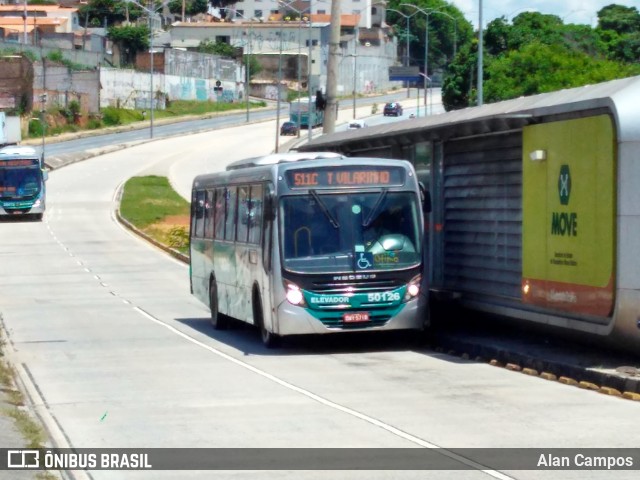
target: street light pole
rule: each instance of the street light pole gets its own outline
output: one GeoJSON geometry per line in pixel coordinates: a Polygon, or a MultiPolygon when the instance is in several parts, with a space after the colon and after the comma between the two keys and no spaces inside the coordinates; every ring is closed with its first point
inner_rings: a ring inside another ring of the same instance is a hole
{"type": "Polygon", "coordinates": [[[482,0],[479,0],[479,23],[478,46],[478,58],[477,91],[477,95],[478,99],[477,104],[479,106],[483,105],[483,25],[482,27],[483,19],[483,11],[482,0]]]}
{"type": "MultiPolygon", "coordinates": [[[[405,14],[405,13],[395,9],[390,8],[386,8],[386,12],[391,11],[396,13],[400,15],[406,19],[406,38],[405,57],[403,62],[403,66],[408,67],[410,62],[409,60],[410,46],[410,18],[419,12],[417,11],[410,15],[405,14]]],[[[407,79],[406,83],[407,87],[407,98],[411,97],[410,96],[410,83],[407,79]]],[[[413,7],[413,5],[406,4],[408,5],[413,7]]]]}
{"type": "Polygon", "coordinates": [[[46,109],[47,93],[42,93],[44,94],[40,95],[41,107],[40,117],[42,133],[42,145],[41,164],[41,168],[44,168],[45,162],[45,146],[46,124],[46,119],[45,117],[46,109]]]}
{"type": "MultiPolygon", "coordinates": [[[[301,68],[300,64],[301,56],[301,47],[302,33],[301,29],[302,23],[302,16],[306,10],[299,10],[291,6],[292,2],[288,3],[280,0],[278,4],[284,8],[292,10],[298,14],[298,32],[297,39],[298,43],[297,66],[297,138],[300,138],[301,122],[301,113],[300,109],[301,97],[300,87],[301,83],[301,68]]],[[[312,128],[310,126],[311,121],[310,114],[311,102],[309,102],[308,117],[308,128],[312,128]]],[[[311,7],[309,6],[309,16],[311,7]]]]}
{"type": "Polygon", "coordinates": [[[311,0],[309,2],[309,17],[308,24],[309,22],[308,43],[308,57],[307,76],[308,98],[308,139],[309,143],[312,140],[313,130],[311,123],[312,88],[311,81],[312,55],[312,9],[311,0]]]}
{"type": "Polygon", "coordinates": [[[283,23],[281,18],[279,37],[279,46],[278,67],[277,90],[277,105],[276,124],[275,145],[274,152],[278,154],[279,150],[280,119],[281,98],[282,64],[283,36],[283,23]]]}
{"type": "MultiPolygon", "coordinates": [[[[239,13],[235,10],[235,14],[241,17],[245,20],[249,20],[249,26],[247,34],[248,35],[247,44],[247,49],[249,53],[245,52],[245,48],[243,45],[243,56],[245,60],[245,92],[246,114],[246,122],[249,123],[250,119],[250,101],[249,97],[250,83],[250,58],[252,47],[252,20],[239,13]]],[[[227,11],[230,9],[224,8],[219,9],[223,11],[227,11]]]]}
{"type": "Polygon", "coordinates": [[[455,58],[457,51],[457,20],[451,15],[445,12],[438,10],[425,10],[412,4],[407,4],[403,3],[399,6],[411,7],[426,15],[425,32],[425,41],[424,64],[424,85],[425,95],[424,99],[425,111],[425,117],[427,114],[427,82],[431,80],[428,76],[428,58],[429,36],[429,16],[432,14],[441,14],[448,17],[454,21],[454,46],[453,55],[455,58]]]}
{"type": "Polygon", "coordinates": [[[154,96],[153,92],[154,68],[154,61],[153,38],[152,15],[153,10],[152,9],[153,4],[152,1],[154,0],[149,0],[149,5],[150,5],[148,13],[149,21],[149,37],[150,59],[150,138],[153,138],[154,134],[154,96]]]}
{"type": "Polygon", "coordinates": [[[245,84],[246,118],[246,122],[249,123],[250,119],[250,61],[252,42],[252,26],[250,22],[248,37],[248,55],[246,55],[246,77],[245,84]]]}
{"type": "Polygon", "coordinates": [[[357,61],[358,53],[359,35],[359,31],[356,25],[355,31],[355,35],[354,54],[353,58],[354,58],[354,71],[353,94],[353,119],[356,120],[356,104],[357,82],[357,61]]]}

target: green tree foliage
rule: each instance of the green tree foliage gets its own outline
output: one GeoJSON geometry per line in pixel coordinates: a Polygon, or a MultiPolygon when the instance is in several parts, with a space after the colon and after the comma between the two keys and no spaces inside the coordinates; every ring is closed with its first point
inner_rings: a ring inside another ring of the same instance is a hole
{"type": "Polygon", "coordinates": [[[406,4],[414,5],[425,11],[431,12],[428,18],[428,31],[429,31],[427,60],[429,73],[443,68],[453,60],[454,53],[470,41],[473,35],[473,30],[471,25],[460,11],[450,3],[443,0],[391,0],[388,5],[390,9],[399,11],[406,15],[412,15],[409,21],[409,32],[407,33],[407,23],[406,18],[396,12],[387,10],[387,23],[393,26],[395,34],[398,38],[398,42],[405,55],[407,34],[409,38],[409,65],[418,65],[424,72],[424,66],[427,25],[427,15],[406,4]]]}
{"type": "Polygon", "coordinates": [[[626,7],[618,5],[610,5],[605,7],[598,12],[599,21],[598,24],[598,30],[599,34],[607,48],[609,58],[623,62],[636,63],[640,63],[640,14],[636,7],[626,7]]]}
{"type": "Polygon", "coordinates": [[[118,24],[127,18],[127,10],[131,21],[136,19],[144,12],[141,8],[130,2],[126,2],[122,0],[89,0],[88,3],[79,6],[78,12],[80,24],[85,27],[98,27],[107,24],[107,26],[118,24]]]}
{"type": "Polygon", "coordinates": [[[213,42],[208,39],[204,39],[198,46],[197,51],[201,53],[205,53],[217,55],[224,57],[233,58],[235,57],[236,53],[235,49],[230,45],[224,42],[213,42]]]}
{"type": "Polygon", "coordinates": [[[149,49],[149,30],[147,25],[134,26],[133,24],[119,27],[115,26],[108,28],[108,37],[115,43],[119,45],[124,59],[124,64],[130,64],[135,61],[135,57],[138,51],[143,51],[149,49]]]}
{"type": "MultiPolygon", "coordinates": [[[[640,16],[637,9],[610,4],[599,12],[599,28],[593,29],[586,25],[564,25],[560,17],[533,12],[526,12],[516,16],[511,24],[503,17],[490,21],[484,33],[484,101],[491,102],[589,84],[640,74],[640,16]]],[[[443,102],[446,109],[463,108],[476,103],[477,63],[477,39],[472,43],[464,46],[453,63],[449,65],[443,86],[443,102]]]]}
{"type": "MultiPolygon", "coordinates": [[[[263,69],[262,65],[258,60],[255,55],[247,55],[249,66],[249,80],[256,77],[263,69]]],[[[243,61],[247,61],[246,57],[243,61]]]]}
{"type": "Polygon", "coordinates": [[[601,9],[598,13],[598,24],[600,29],[605,30],[611,30],[615,31],[619,34],[631,34],[640,32],[640,14],[636,7],[628,7],[620,5],[612,4],[601,9]]]}
{"type": "MultiPolygon", "coordinates": [[[[185,0],[185,15],[195,15],[201,13],[206,13],[208,8],[208,0],[185,0]]],[[[181,16],[183,0],[172,0],[168,3],[169,11],[173,13],[181,16]]]]}
{"type": "Polygon", "coordinates": [[[611,61],[596,59],[582,52],[570,49],[560,44],[547,45],[540,42],[532,42],[518,50],[514,50],[494,60],[488,68],[488,77],[484,83],[485,99],[489,103],[506,99],[548,92],[611,80],[632,75],[640,72],[640,68],[611,61]]]}

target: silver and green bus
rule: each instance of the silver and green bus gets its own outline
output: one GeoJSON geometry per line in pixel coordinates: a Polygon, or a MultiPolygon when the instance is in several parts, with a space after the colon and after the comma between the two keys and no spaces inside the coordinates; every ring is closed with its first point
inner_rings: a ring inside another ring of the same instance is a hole
{"type": "Polygon", "coordinates": [[[281,337],[291,335],[402,329],[423,329],[428,321],[423,252],[424,219],[422,193],[412,165],[408,161],[372,158],[350,158],[326,152],[276,154],[234,162],[222,172],[197,176],[193,182],[190,233],[190,260],[191,292],[211,309],[211,322],[216,329],[225,329],[232,318],[258,326],[264,344],[273,347],[281,337]]]}
{"type": "Polygon", "coordinates": [[[45,183],[48,175],[42,164],[42,160],[34,148],[25,146],[9,146],[0,149],[0,216],[19,216],[24,215],[37,220],[41,220],[45,211],[46,201],[46,192],[45,183]]]}

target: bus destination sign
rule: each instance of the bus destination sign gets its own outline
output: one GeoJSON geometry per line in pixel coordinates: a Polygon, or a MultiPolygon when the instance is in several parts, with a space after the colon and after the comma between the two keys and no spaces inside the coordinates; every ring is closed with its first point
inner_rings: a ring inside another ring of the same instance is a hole
{"type": "Polygon", "coordinates": [[[23,159],[9,159],[3,160],[1,155],[0,157],[0,165],[4,167],[27,167],[37,165],[39,165],[39,159],[35,158],[23,159]]]}
{"type": "Polygon", "coordinates": [[[287,173],[287,181],[289,188],[322,188],[345,187],[365,187],[376,186],[380,187],[397,186],[402,186],[405,181],[403,168],[397,167],[374,167],[370,166],[362,167],[355,166],[343,167],[335,167],[310,168],[289,170],[287,173]]]}

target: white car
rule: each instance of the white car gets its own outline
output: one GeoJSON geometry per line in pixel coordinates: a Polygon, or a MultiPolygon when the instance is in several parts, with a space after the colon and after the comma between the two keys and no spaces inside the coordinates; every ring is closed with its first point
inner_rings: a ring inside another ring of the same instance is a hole
{"type": "Polygon", "coordinates": [[[347,130],[353,130],[363,128],[364,128],[368,125],[362,120],[353,120],[351,121],[350,121],[347,127],[347,130]]]}

